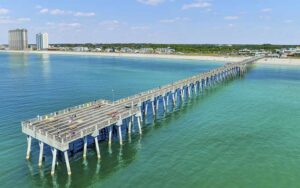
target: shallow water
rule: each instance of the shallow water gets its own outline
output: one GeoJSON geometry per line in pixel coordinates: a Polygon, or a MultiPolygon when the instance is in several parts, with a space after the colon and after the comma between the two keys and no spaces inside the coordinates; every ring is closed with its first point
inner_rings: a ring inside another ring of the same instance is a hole
{"type": "Polygon", "coordinates": [[[51,155],[47,155],[43,168],[39,169],[37,165],[38,155],[38,147],[35,141],[30,161],[25,161],[26,137],[21,132],[20,121],[67,107],[102,98],[111,100],[120,98],[205,71],[223,65],[219,62],[211,63],[203,61],[107,57],[64,56],[60,55],[15,55],[2,53],[0,57],[0,143],[0,185],[4,187],[98,187],[102,186],[113,187],[227,187],[299,187],[300,161],[300,66],[277,66],[255,65],[244,78],[229,82],[193,99],[175,112],[156,122],[145,126],[141,137],[137,134],[132,135],[131,142],[127,140],[121,148],[117,141],[113,143],[111,154],[106,142],[100,143],[102,161],[98,162],[93,148],[89,148],[87,160],[83,161],[80,153],[71,159],[72,176],[68,178],[64,163],[59,163],[54,178],[50,176],[51,155]]]}

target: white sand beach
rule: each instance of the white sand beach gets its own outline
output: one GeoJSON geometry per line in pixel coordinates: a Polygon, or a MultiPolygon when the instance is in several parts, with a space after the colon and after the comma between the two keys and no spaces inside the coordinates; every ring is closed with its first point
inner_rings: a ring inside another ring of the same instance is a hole
{"type": "Polygon", "coordinates": [[[266,58],[262,59],[256,62],[257,64],[261,64],[278,65],[299,65],[300,67],[300,59],[284,58],[266,58]]]}
{"type": "MultiPolygon", "coordinates": [[[[37,54],[46,54],[67,55],[71,55],[92,56],[96,56],[117,57],[132,57],[153,58],[162,58],[173,59],[194,60],[216,61],[231,62],[238,62],[249,58],[251,57],[241,56],[211,56],[189,55],[176,55],[154,54],[141,54],[121,53],[117,53],[95,52],[77,52],[55,51],[13,51],[7,50],[9,51],[2,50],[4,51],[0,51],[0,52],[13,53],[37,54]]],[[[300,59],[284,58],[265,58],[255,62],[258,64],[283,65],[300,65],[300,59]]]]}
{"type": "Polygon", "coordinates": [[[67,55],[71,55],[92,56],[97,56],[126,57],[132,57],[153,58],[160,58],[175,59],[196,60],[218,61],[233,62],[238,62],[248,58],[250,57],[242,57],[222,56],[206,56],[186,55],[176,55],[156,54],[142,54],[122,53],[116,53],[96,52],[77,52],[57,51],[18,51],[2,50],[4,51],[0,51],[0,52],[13,53],[35,54],[46,54],[67,55]]]}

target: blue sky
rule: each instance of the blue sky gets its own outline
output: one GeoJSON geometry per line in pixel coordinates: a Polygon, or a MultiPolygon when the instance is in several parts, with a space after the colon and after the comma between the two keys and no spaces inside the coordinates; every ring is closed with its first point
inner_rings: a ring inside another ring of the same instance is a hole
{"type": "Polygon", "coordinates": [[[95,43],[137,42],[160,43],[248,43],[300,44],[300,0],[185,0],[0,0],[0,43],[7,43],[8,33],[8,29],[21,28],[27,28],[29,33],[29,39],[32,44],[35,39],[35,34],[39,32],[49,32],[49,43],[84,43],[88,42],[95,43]]]}

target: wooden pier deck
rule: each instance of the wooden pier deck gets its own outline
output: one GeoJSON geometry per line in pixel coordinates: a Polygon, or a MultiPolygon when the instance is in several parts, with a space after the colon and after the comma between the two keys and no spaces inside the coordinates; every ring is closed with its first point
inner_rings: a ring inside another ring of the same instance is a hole
{"type": "MultiPolygon", "coordinates": [[[[155,114],[157,109],[162,99],[164,106],[168,104],[170,99],[174,103],[185,95],[189,97],[191,92],[200,92],[204,89],[209,87],[214,84],[221,82],[229,77],[233,77],[244,74],[248,65],[260,59],[260,57],[254,57],[238,63],[231,63],[209,71],[163,86],[115,101],[99,100],[91,102],[74,107],[68,108],[63,110],[24,121],[21,124],[23,133],[27,134],[28,145],[26,158],[29,159],[31,150],[31,139],[34,138],[38,140],[40,144],[40,153],[39,166],[42,162],[41,157],[43,154],[43,145],[46,144],[52,148],[53,160],[55,164],[57,150],[64,152],[69,174],[71,173],[68,157],[69,144],[79,139],[84,139],[84,157],[86,154],[86,137],[91,136],[95,137],[96,147],[99,159],[100,155],[97,137],[102,129],[112,126],[119,126],[119,131],[121,131],[122,120],[133,117],[137,118],[139,127],[139,132],[142,133],[141,124],[142,118],[146,115],[149,101],[155,114]]],[[[110,128],[109,139],[109,144],[111,141],[111,130],[110,128]]],[[[52,173],[53,175],[55,166],[52,165],[52,173]]],[[[120,132],[120,143],[122,143],[122,137],[120,132]]],[[[131,124],[127,127],[131,130],[131,124]]]]}

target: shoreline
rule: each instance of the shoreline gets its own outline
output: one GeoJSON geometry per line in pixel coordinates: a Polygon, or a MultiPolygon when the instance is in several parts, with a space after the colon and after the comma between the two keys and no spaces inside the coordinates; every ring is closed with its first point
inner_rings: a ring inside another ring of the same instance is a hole
{"type": "Polygon", "coordinates": [[[265,59],[258,60],[256,63],[256,64],[269,65],[285,65],[300,66],[300,59],[283,58],[263,58],[265,59]]]}
{"type": "Polygon", "coordinates": [[[223,56],[200,56],[194,55],[178,55],[158,54],[145,54],[125,53],[119,53],[99,52],[79,52],[59,51],[22,51],[4,50],[0,50],[0,52],[7,53],[11,53],[32,54],[39,54],[60,55],[70,55],[89,56],[110,57],[127,57],[148,58],[157,58],[172,59],[193,60],[202,60],[213,61],[234,62],[238,62],[250,58],[248,57],[243,57],[223,56]]]}
{"type": "MultiPolygon", "coordinates": [[[[212,56],[202,55],[204,56],[198,55],[179,55],[157,54],[141,54],[123,53],[119,53],[97,52],[80,52],[58,51],[22,51],[0,50],[0,53],[10,53],[33,54],[37,54],[60,55],[70,55],[87,56],[110,57],[124,57],[147,58],[155,58],[174,59],[191,60],[210,61],[233,62],[238,62],[250,58],[250,57],[243,56],[239,57],[231,56],[212,56]]],[[[265,58],[263,59],[259,60],[255,63],[257,64],[270,65],[293,65],[300,66],[300,59],[282,58],[265,58]]]]}

